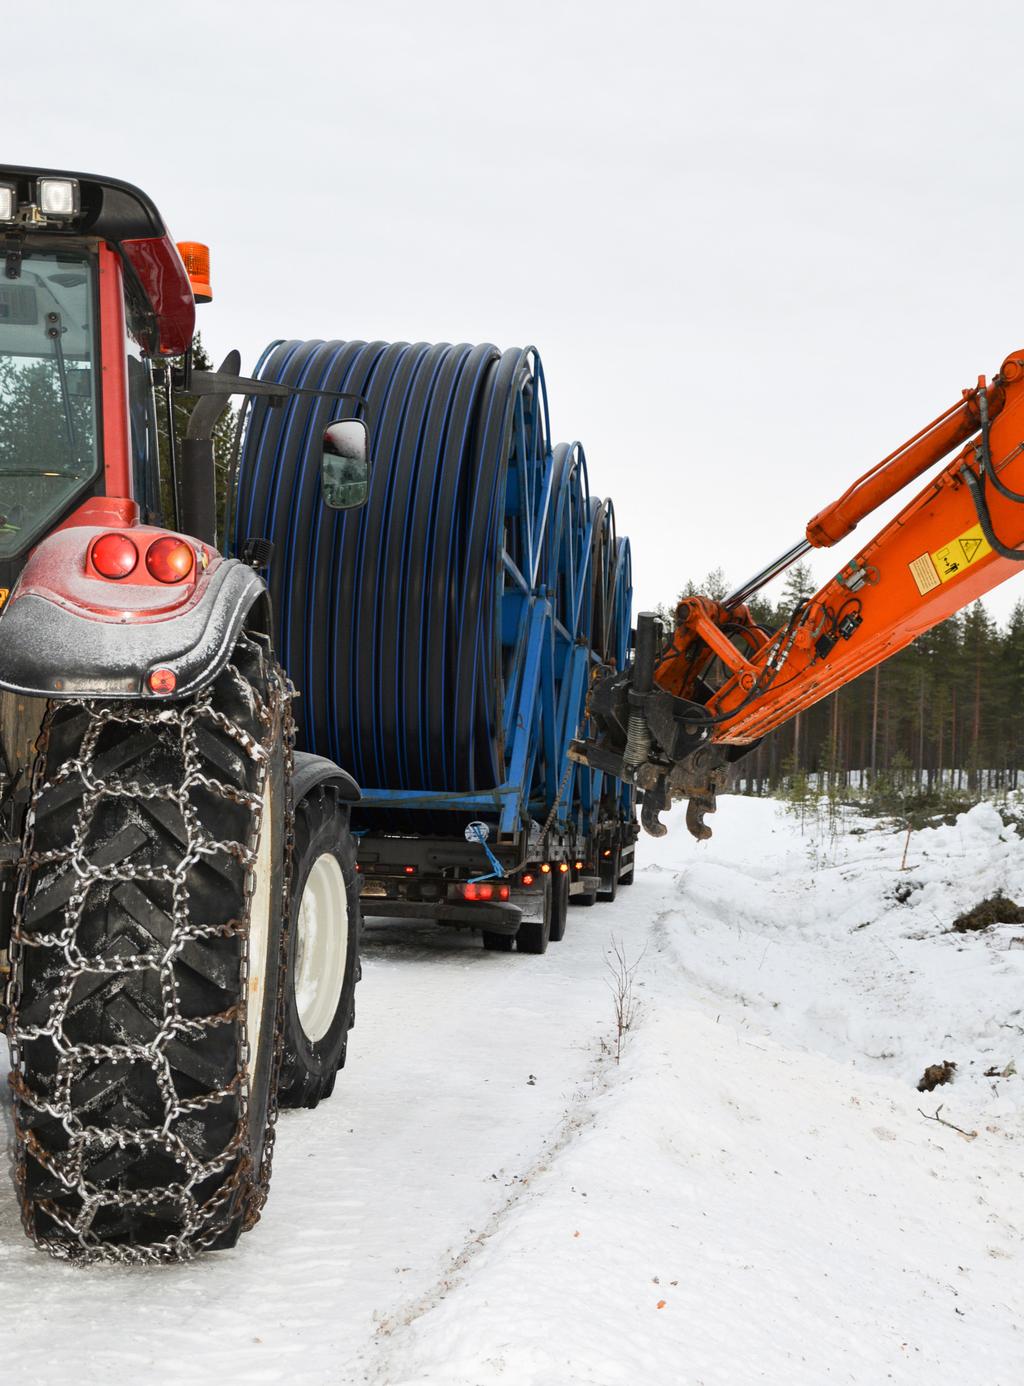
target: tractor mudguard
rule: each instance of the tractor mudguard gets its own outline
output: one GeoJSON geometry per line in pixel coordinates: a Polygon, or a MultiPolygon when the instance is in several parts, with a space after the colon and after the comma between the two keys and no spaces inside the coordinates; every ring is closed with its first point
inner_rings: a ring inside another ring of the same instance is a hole
{"type": "Polygon", "coordinates": [[[342,800],[355,803],[361,799],[361,790],[353,777],[329,760],[311,753],[296,751],[294,755],[293,791],[293,804],[298,805],[317,785],[326,784],[337,791],[342,800]]]}
{"type": "Polygon", "coordinates": [[[114,531],[130,538],[140,551],[136,569],[120,580],[105,579],[91,565],[92,541],[112,530],[77,525],[51,534],[34,550],[0,616],[0,690],[44,698],[163,699],[189,696],[212,681],[227,662],[248,616],[260,605],[258,628],[269,635],[269,610],[264,581],[253,569],[237,560],[224,559],[200,542],[183,536],[196,557],[187,579],[170,584],[158,582],[146,570],[144,556],[148,547],[168,532],[138,525],[114,531]],[[162,677],[159,694],[150,687],[149,676],[156,670],[169,670],[174,678],[162,677]]]}

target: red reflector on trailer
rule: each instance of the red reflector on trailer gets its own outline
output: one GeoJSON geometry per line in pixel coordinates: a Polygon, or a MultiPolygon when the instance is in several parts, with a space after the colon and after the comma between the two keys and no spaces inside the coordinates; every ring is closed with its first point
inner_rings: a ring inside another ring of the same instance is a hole
{"type": "Polygon", "coordinates": [[[406,865],[404,868],[404,873],[407,875],[411,875],[415,874],[416,867],[411,865],[406,865]]]}
{"type": "Polygon", "coordinates": [[[181,582],[188,578],[194,567],[195,559],[191,545],[182,540],[169,535],[156,540],[149,548],[146,557],[146,566],[151,575],[160,582],[173,583],[181,582]]]}
{"type": "Polygon", "coordinates": [[[148,682],[151,692],[160,695],[166,695],[171,693],[176,689],[177,677],[173,670],[166,668],[159,668],[152,671],[148,677],[148,682]]]}
{"type": "Polygon", "coordinates": [[[139,556],[137,546],[127,535],[110,533],[103,535],[94,541],[90,554],[92,565],[103,577],[112,580],[119,580],[131,574],[137,565],[139,556]]]}

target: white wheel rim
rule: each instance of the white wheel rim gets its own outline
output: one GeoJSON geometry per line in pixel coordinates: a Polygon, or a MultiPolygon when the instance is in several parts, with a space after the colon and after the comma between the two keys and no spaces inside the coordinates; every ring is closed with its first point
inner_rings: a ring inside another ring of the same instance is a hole
{"type": "Polygon", "coordinates": [[[271,788],[268,774],[263,796],[260,837],[255,868],[255,887],[251,902],[248,947],[247,1028],[249,1056],[249,1078],[251,1086],[259,1062],[262,1022],[269,972],[273,960],[269,959],[271,890],[273,867],[272,853],[273,847],[271,788]]]}
{"type": "Polygon", "coordinates": [[[310,1043],[317,1043],[328,1033],[335,1018],[343,987],[347,962],[349,926],[348,901],[342,869],[334,854],[326,851],[315,860],[306,881],[297,913],[294,970],[294,991],[297,1014],[302,1029],[310,1043]]]}

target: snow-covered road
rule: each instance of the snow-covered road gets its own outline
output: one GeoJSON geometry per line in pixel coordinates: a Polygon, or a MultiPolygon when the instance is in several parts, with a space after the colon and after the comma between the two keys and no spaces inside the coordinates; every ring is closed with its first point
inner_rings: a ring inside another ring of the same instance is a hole
{"type": "Polygon", "coordinates": [[[261,1225],[235,1250],[177,1269],[76,1271],[47,1261],[23,1240],[10,1187],[0,1185],[0,1281],[18,1379],[37,1383],[290,1382],[419,1386],[618,1386],[818,1386],[824,1382],[1019,1385],[1024,1373],[1024,1077],[1024,925],[963,936],[946,932],[956,913],[997,889],[1024,903],[1024,844],[984,805],[953,827],[915,835],[902,871],[903,837],[872,830],[831,843],[765,802],[723,800],[711,844],[692,844],[677,813],[668,839],[641,844],[643,868],[614,904],[571,912],[567,938],[541,958],[488,954],[456,932],[372,933],[348,1068],[329,1104],[281,1118],[272,1195],[261,1225]],[[640,1017],[617,1067],[608,1052],[615,1027],[607,961],[613,936],[637,968],[640,1017]],[[955,1082],[923,1096],[913,1086],[927,1063],[956,1061],[955,1082]],[[940,1112],[974,1139],[924,1118],[940,1112]]]}

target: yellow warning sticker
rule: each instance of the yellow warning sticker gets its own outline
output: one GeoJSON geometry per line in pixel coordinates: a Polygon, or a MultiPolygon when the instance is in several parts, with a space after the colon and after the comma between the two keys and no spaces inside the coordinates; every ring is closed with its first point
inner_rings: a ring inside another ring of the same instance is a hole
{"type": "Polygon", "coordinates": [[[9,595],[9,589],[5,588],[0,588],[0,610],[2,610],[6,602],[9,595]]]}
{"type": "Polygon", "coordinates": [[[979,525],[974,525],[948,544],[933,552],[931,556],[940,581],[945,583],[964,571],[986,554],[992,551],[979,525]]]}

